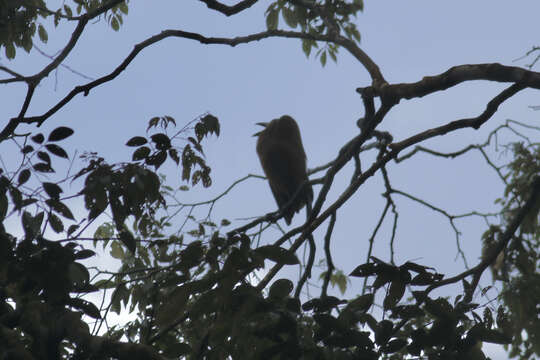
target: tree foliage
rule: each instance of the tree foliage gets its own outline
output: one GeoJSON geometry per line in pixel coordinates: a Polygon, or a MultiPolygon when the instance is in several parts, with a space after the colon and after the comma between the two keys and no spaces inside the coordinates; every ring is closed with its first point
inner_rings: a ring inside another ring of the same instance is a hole
{"type": "MultiPolygon", "coordinates": [[[[388,84],[377,64],[359,46],[360,34],[353,19],[363,8],[362,0],[276,0],[266,8],[266,32],[232,38],[208,37],[178,29],[166,30],[138,44],[118,67],[102,77],[76,87],[42,115],[26,116],[36,86],[66,59],[90,21],[104,18],[113,30],[118,30],[129,8],[125,0],[75,0],[54,11],[41,0],[5,1],[0,4],[0,44],[8,59],[16,59],[16,47],[30,52],[36,35],[45,43],[49,35],[40,21],[52,16],[54,23],[73,22],[77,24],[68,43],[51,62],[34,75],[22,75],[3,65],[0,70],[9,76],[0,80],[2,86],[23,82],[28,89],[19,114],[10,118],[0,132],[0,141],[17,145],[17,166],[0,170],[0,356],[7,359],[109,359],[164,359],[168,358],[207,359],[484,359],[481,343],[503,344],[511,356],[527,359],[540,354],[539,279],[540,127],[511,120],[493,129],[485,142],[447,153],[422,146],[423,141],[461,129],[485,127],[502,103],[526,88],[540,89],[540,74],[529,69],[492,64],[463,64],[413,83],[388,84]],[[260,241],[266,227],[283,217],[283,209],[241,225],[213,217],[212,206],[248,176],[232,184],[225,192],[212,200],[186,204],[182,199],[185,190],[197,186],[208,187],[212,184],[211,171],[205,160],[204,145],[206,138],[220,135],[220,122],[214,114],[205,113],[181,127],[171,115],[150,118],[146,133],[122,141],[134,152],[124,162],[109,163],[105,154],[85,153],[77,160],[63,142],[79,131],[62,125],[45,134],[38,127],[81,93],[88,96],[93,88],[115,79],[145,47],[169,37],[187,38],[206,44],[235,45],[273,37],[300,39],[303,51],[309,57],[314,47],[323,67],[329,55],[336,62],[338,49],[349,51],[368,71],[373,82],[357,89],[365,110],[356,135],[343,145],[333,162],[312,170],[312,183],[322,185],[310,215],[304,223],[279,237],[260,241]],[[382,222],[391,212],[396,216],[394,197],[403,196],[442,214],[453,224],[458,217],[477,216],[492,220],[481,239],[484,249],[481,261],[461,273],[448,276],[417,262],[396,263],[366,254],[366,259],[347,275],[333,263],[330,246],[338,209],[373,175],[381,175],[386,188],[384,209],[369,241],[373,242],[382,222]],[[399,164],[423,152],[439,158],[456,158],[470,151],[479,151],[505,185],[505,193],[500,195],[498,214],[451,214],[391,185],[386,166],[391,162],[399,164]],[[403,99],[417,98],[477,79],[509,83],[477,117],[456,120],[395,142],[391,134],[376,129],[389,111],[403,99]],[[314,230],[327,223],[319,295],[302,293],[315,265],[314,230]],[[487,154],[494,138],[502,131],[511,130],[517,138],[498,147],[511,154],[509,163],[496,165],[487,154]],[[335,202],[325,200],[336,175],[350,162],[356,167],[350,182],[335,202]],[[489,288],[479,288],[479,280],[489,267],[501,294],[492,302],[482,305],[477,301],[489,288]],[[189,214],[183,223],[173,221],[176,208],[209,207],[208,216],[201,219],[189,214]],[[177,166],[181,186],[171,186],[158,171],[166,161],[177,166]],[[121,313],[128,311],[136,315],[124,326],[101,327],[111,312],[121,313]],[[118,269],[96,269],[85,261],[107,254],[121,263],[118,269]],[[297,279],[280,278],[283,266],[300,266],[303,274],[297,279]],[[434,295],[433,290],[459,284],[461,291],[450,297],[434,295]],[[364,282],[362,293],[344,296],[351,282],[364,282]],[[62,179],[55,170],[67,167],[70,160],[79,167],[62,179]],[[360,168],[360,158],[369,152],[377,154],[367,167],[360,168]],[[12,218],[20,219],[21,234],[4,224],[12,218]],[[304,245],[309,255],[306,262],[300,260],[296,252],[304,245]],[[29,134],[16,131],[23,124],[36,126],[29,134]],[[84,205],[84,215],[74,215],[76,200],[84,205]],[[102,294],[102,304],[89,301],[89,294],[102,294]],[[338,286],[341,296],[329,295],[329,286],[338,286]],[[90,225],[98,225],[93,235],[87,234],[90,225]],[[282,17],[288,30],[279,25],[282,17]]],[[[214,0],[199,0],[211,10],[230,16],[249,10],[258,0],[244,0],[230,6],[214,0]]]]}

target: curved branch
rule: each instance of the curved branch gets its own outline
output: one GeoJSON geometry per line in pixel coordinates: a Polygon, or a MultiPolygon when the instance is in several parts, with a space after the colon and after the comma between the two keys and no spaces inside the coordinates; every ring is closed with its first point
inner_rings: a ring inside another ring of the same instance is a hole
{"type": "Polygon", "coordinates": [[[86,96],[89,94],[90,90],[102,84],[110,81],[114,79],[127,68],[127,67],[142,50],[164,39],[171,37],[178,37],[197,41],[203,44],[214,44],[234,46],[273,37],[306,39],[331,42],[332,38],[328,36],[324,35],[304,34],[306,33],[277,30],[271,30],[244,36],[231,38],[215,37],[206,37],[200,34],[196,33],[179,30],[165,30],[158,34],[153,36],[135,45],[134,49],[128,55],[115,70],[108,74],[84,85],[77,86],[53,107],[42,115],[25,118],[20,121],[27,123],[37,123],[39,127],[44,121],[54,114],[73,99],[77,94],[82,93],[86,96]]]}
{"type": "MultiPolygon", "coordinates": [[[[499,82],[509,82],[519,84],[524,87],[540,89],[540,73],[531,71],[517,67],[507,66],[496,63],[490,63],[486,64],[472,64],[455,66],[443,73],[438,75],[426,77],[419,81],[414,83],[405,83],[388,85],[384,89],[384,95],[400,99],[409,99],[422,97],[440,91],[445,90],[466,81],[479,80],[485,80],[499,82]]],[[[356,91],[360,93],[364,89],[360,88],[356,91]]]]}

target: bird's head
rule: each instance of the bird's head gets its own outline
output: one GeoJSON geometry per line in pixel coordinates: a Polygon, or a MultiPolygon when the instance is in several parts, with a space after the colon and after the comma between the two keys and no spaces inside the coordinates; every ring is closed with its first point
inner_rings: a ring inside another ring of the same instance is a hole
{"type": "Polygon", "coordinates": [[[253,135],[254,136],[259,136],[264,133],[268,134],[267,136],[272,136],[270,134],[274,134],[274,136],[285,137],[300,137],[300,134],[298,126],[295,120],[291,116],[287,115],[284,115],[281,117],[273,120],[269,122],[262,122],[255,124],[265,128],[253,135]]]}

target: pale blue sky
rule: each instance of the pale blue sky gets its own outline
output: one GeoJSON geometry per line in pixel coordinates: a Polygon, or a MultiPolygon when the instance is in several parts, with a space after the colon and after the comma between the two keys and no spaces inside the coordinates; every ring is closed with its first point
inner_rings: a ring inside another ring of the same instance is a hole
{"type": "MultiPolygon", "coordinates": [[[[233,181],[249,173],[262,174],[255,152],[254,124],[286,114],[292,115],[300,125],[310,167],[318,166],[334,158],[342,145],[358,132],[354,122],[363,115],[363,107],[355,88],[369,85],[368,73],[342,48],[336,64],[329,61],[324,69],[313,58],[305,59],[298,40],[271,39],[232,48],[218,45],[202,45],[190,40],[171,38],[145,49],[117,79],[92,90],[88,97],[78,96],[43,125],[45,132],[60,125],[72,126],[77,133],[65,143],[72,149],[98,151],[112,161],[128,160],[131,152],[124,144],[130,137],[144,133],[149,118],[158,115],[171,115],[180,125],[209,110],[221,121],[222,136],[205,141],[207,160],[212,169],[213,187],[186,194],[186,202],[210,198],[224,190],[233,181]]],[[[538,26],[540,2],[531,0],[512,3],[498,0],[454,1],[379,1],[366,1],[365,10],[356,20],[362,36],[361,46],[379,65],[389,82],[410,82],[442,72],[454,65],[491,62],[523,66],[527,61],[512,62],[540,41],[538,26]]],[[[103,21],[89,25],[76,48],[64,63],[87,75],[97,78],[113,70],[137,43],[165,29],[178,29],[197,32],[209,36],[238,36],[265,30],[263,12],[271,1],[264,1],[241,14],[229,18],[211,11],[197,1],[179,1],[141,2],[132,0],[121,31],[115,33],[103,21]]],[[[459,160],[448,161],[421,155],[402,164],[388,166],[392,183],[397,189],[406,190],[454,213],[495,210],[493,200],[502,194],[502,185],[478,154],[473,152],[459,160]]],[[[474,116],[483,111],[486,103],[507,85],[473,82],[419,100],[404,101],[393,109],[379,128],[391,132],[396,140],[455,119],[474,116]]],[[[396,196],[400,216],[396,246],[396,263],[412,260],[431,266],[450,276],[463,270],[463,263],[457,259],[454,234],[446,219],[396,196]]],[[[365,260],[368,238],[384,205],[382,180],[379,174],[367,182],[339,212],[333,240],[334,262],[347,273],[365,260]]],[[[538,124],[538,114],[526,106],[540,104],[540,95],[527,89],[505,103],[489,123],[479,131],[463,130],[430,141],[424,145],[450,151],[471,143],[483,142],[488,132],[509,118],[538,124]]],[[[273,211],[276,206],[266,182],[253,178],[237,189],[215,207],[215,217],[241,218],[273,211]]],[[[52,106],[76,85],[87,82],[80,77],[60,68],[57,74],[53,73],[38,88],[27,115],[38,115],[52,106]]],[[[480,252],[480,237],[486,226],[481,219],[471,219],[458,222],[463,233],[462,242],[470,264],[477,263],[480,252]]],[[[4,120],[16,115],[26,90],[20,85],[1,85],[0,90],[0,107],[4,120]]],[[[48,60],[33,51],[10,62],[2,56],[0,62],[24,74],[36,73],[48,60]]],[[[56,31],[48,25],[50,43],[37,45],[50,54],[62,49],[74,24],[61,24],[56,31]]],[[[376,242],[374,255],[389,261],[390,217],[376,242]]],[[[352,170],[349,166],[336,181],[328,201],[336,198],[348,182],[352,170]]],[[[362,281],[354,278],[349,296],[357,293],[362,281]]],[[[168,168],[169,178],[180,174],[168,168]]],[[[317,232],[317,242],[321,245],[321,233],[317,232]]],[[[59,1],[49,1],[51,9],[59,1]]],[[[485,276],[481,284],[491,283],[485,276]]],[[[503,359],[490,351],[494,359],[503,359]]]]}

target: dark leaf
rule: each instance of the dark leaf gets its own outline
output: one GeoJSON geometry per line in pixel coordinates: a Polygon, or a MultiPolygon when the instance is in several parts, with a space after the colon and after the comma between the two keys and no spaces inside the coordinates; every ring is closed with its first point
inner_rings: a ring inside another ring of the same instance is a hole
{"type": "Polygon", "coordinates": [[[44,146],[49,152],[59,157],[65,158],[68,159],[68,155],[66,151],[61,147],[55,144],[48,144],[44,146]]]}
{"type": "Polygon", "coordinates": [[[170,157],[174,160],[177,165],[179,164],[180,160],[176,149],[172,148],[168,151],[170,157]]]}
{"type": "Polygon", "coordinates": [[[134,151],[133,155],[132,156],[132,160],[135,161],[142,160],[146,158],[150,153],[150,148],[143,146],[134,151]]]}
{"type": "Polygon", "coordinates": [[[75,220],[73,215],[71,211],[65,204],[58,200],[54,199],[50,199],[46,200],[46,203],[51,209],[65,217],[72,220],[75,220]]]}
{"type": "Polygon", "coordinates": [[[256,249],[255,252],[263,257],[271,260],[277,263],[288,265],[292,265],[299,264],[299,261],[297,257],[294,253],[290,252],[283,248],[278,246],[270,245],[265,245],[267,246],[262,246],[256,249]]]}
{"type": "Polygon", "coordinates": [[[221,135],[220,134],[220,125],[218,119],[214,116],[210,114],[206,114],[201,120],[204,124],[208,133],[213,133],[217,136],[221,135]]]}
{"type": "Polygon", "coordinates": [[[21,149],[21,152],[24,154],[26,154],[33,151],[34,149],[31,145],[27,145],[22,148],[24,149],[21,149]]]}
{"type": "Polygon", "coordinates": [[[127,230],[123,229],[119,234],[120,239],[125,246],[134,254],[136,250],[136,243],[135,239],[131,233],[127,230]]]}
{"type": "Polygon", "coordinates": [[[70,128],[61,126],[55,129],[49,134],[48,141],[59,141],[64,139],[72,135],[75,132],[70,128]]]}
{"type": "Polygon", "coordinates": [[[75,254],[75,259],[84,259],[89,258],[95,255],[96,253],[93,251],[89,249],[85,249],[80,251],[75,254]]]}
{"type": "Polygon", "coordinates": [[[29,169],[24,169],[19,173],[18,180],[18,185],[20,186],[27,182],[29,180],[31,173],[29,169]]]}
{"type": "Polygon", "coordinates": [[[387,310],[393,308],[400,301],[403,296],[405,291],[406,283],[399,280],[394,280],[391,284],[387,295],[384,300],[383,305],[384,309],[387,310]]]}
{"type": "Polygon", "coordinates": [[[271,286],[269,292],[269,297],[273,299],[283,299],[287,297],[290,293],[293,290],[294,286],[291,280],[285,279],[277,279],[271,286]]]}
{"type": "Polygon", "coordinates": [[[134,147],[143,145],[147,143],[147,139],[143,137],[139,136],[134,136],[136,137],[132,137],[126,144],[126,146],[134,147]]]}
{"type": "Polygon", "coordinates": [[[34,170],[41,172],[47,173],[48,172],[54,172],[54,171],[48,163],[38,163],[33,165],[34,170]]]}
{"type": "Polygon", "coordinates": [[[69,263],[68,272],[68,276],[71,282],[74,287],[78,287],[83,286],[89,283],[90,277],[88,270],[85,266],[77,262],[69,263]]]}
{"type": "Polygon", "coordinates": [[[151,136],[152,141],[156,144],[156,148],[159,150],[166,150],[170,148],[171,147],[171,143],[169,138],[166,134],[162,133],[158,133],[151,136]]]}
{"type": "Polygon", "coordinates": [[[362,295],[351,301],[349,303],[345,308],[344,311],[352,311],[356,312],[357,311],[364,312],[368,310],[371,306],[373,304],[374,298],[374,294],[372,293],[367,293],[369,294],[362,295]]]}
{"type": "Polygon", "coordinates": [[[68,228],[67,233],[68,237],[69,236],[79,228],[79,225],[72,225],[68,228]]]}
{"type": "Polygon", "coordinates": [[[95,319],[101,319],[101,317],[99,309],[93,304],[85,300],[78,298],[70,298],[68,304],[71,306],[82,311],[85,314],[95,319]]]}
{"type": "Polygon", "coordinates": [[[359,277],[365,277],[373,275],[376,273],[376,265],[373,263],[367,263],[357,266],[350,274],[350,276],[359,277]]]}
{"type": "Polygon", "coordinates": [[[53,213],[49,213],[48,220],[51,227],[56,233],[60,233],[60,232],[64,231],[64,226],[62,222],[59,217],[58,217],[53,213]]]}
{"type": "Polygon", "coordinates": [[[31,137],[31,140],[38,144],[39,144],[43,143],[44,139],[44,135],[41,133],[39,133],[31,137]]]}
{"type": "Polygon", "coordinates": [[[47,182],[43,182],[42,186],[45,191],[50,198],[58,200],[60,195],[63,191],[58,185],[53,183],[47,182]]]}
{"type": "Polygon", "coordinates": [[[45,152],[39,151],[37,154],[38,158],[43,161],[50,165],[51,161],[50,156],[45,152]]]}

